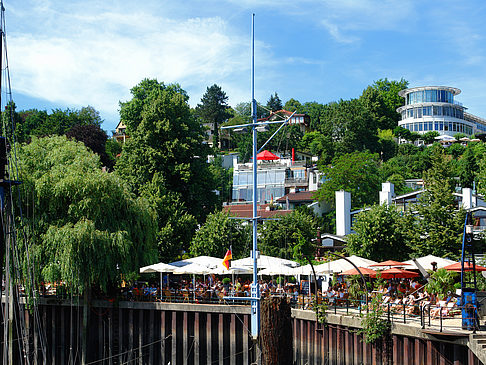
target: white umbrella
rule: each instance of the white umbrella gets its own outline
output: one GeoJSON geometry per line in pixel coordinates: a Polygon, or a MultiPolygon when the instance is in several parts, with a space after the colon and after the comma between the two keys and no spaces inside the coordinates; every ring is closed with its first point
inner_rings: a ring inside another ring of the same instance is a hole
{"type": "MultiPolygon", "coordinates": [[[[430,264],[434,261],[437,265],[438,270],[439,269],[452,264],[456,262],[455,261],[435,256],[431,255],[426,255],[428,256],[421,257],[416,259],[420,266],[421,266],[426,270],[433,270],[433,266],[430,264]]],[[[407,270],[411,269],[415,269],[418,270],[418,268],[413,261],[414,260],[409,260],[407,261],[403,262],[408,264],[411,266],[407,266],[407,270]]]]}
{"type": "Polygon", "coordinates": [[[337,272],[341,272],[349,270],[355,267],[346,260],[352,261],[352,263],[358,267],[367,267],[378,262],[371,260],[367,259],[357,256],[353,255],[346,258],[348,260],[342,259],[340,259],[326,263],[314,266],[316,274],[324,273],[337,272]]]}
{"type": "MultiPolygon", "coordinates": [[[[294,267],[301,266],[297,262],[290,260],[283,259],[275,257],[263,255],[260,255],[257,261],[257,267],[263,269],[272,267],[278,265],[286,265],[290,267],[294,267]]],[[[239,267],[253,267],[253,258],[249,257],[243,259],[232,261],[232,265],[239,267]]]]}
{"type": "Polygon", "coordinates": [[[231,266],[228,271],[224,266],[222,266],[211,270],[211,273],[216,275],[237,274],[252,274],[252,269],[247,267],[235,267],[231,266]]]}
{"type": "Polygon", "coordinates": [[[159,263],[150,265],[140,268],[140,273],[153,273],[157,272],[160,273],[160,289],[161,297],[162,299],[163,285],[163,273],[169,273],[174,271],[177,267],[167,264],[161,262],[159,263]]]}
{"type": "Polygon", "coordinates": [[[291,276],[295,275],[294,271],[295,269],[289,266],[280,264],[281,265],[277,265],[263,269],[258,272],[258,275],[267,275],[271,276],[278,275],[291,276]]]}
{"type": "Polygon", "coordinates": [[[168,272],[172,272],[178,267],[172,266],[174,265],[166,264],[161,262],[159,263],[150,265],[140,268],[140,273],[153,273],[157,272],[162,273],[168,272]]]}
{"type": "Polygon", "coordinates": [[[169,264],[178,267],[180,267],[187,266],[194,263],[207,268],[215,268],[219,266],[221,264],[222,260],[223,259],[219,258],[208,256],[200,256],[192,258],[191,258],[178,261],[174,262],[172,262],[169,264]]]}
{"type": "Polygon", "coordinates": [[[199,275],[203,275],[211,273],[211,269],[208,268],[204,266],[200,265],[196,263],[190,263],[190,264],[176,268],[173,272],[173,274],[179,275],[186,274],[199,275]]]}

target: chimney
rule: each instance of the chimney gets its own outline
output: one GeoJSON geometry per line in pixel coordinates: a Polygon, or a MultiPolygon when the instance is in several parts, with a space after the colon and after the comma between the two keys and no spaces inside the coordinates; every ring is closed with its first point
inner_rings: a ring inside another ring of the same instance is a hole
{"type": "Polygon", "coordinates": [[[392,200],[395,195],[394,192],[394,184],[389,182],[384,182],[386,183],[382,183],[382,189],[379,194],[379,199],[380,205],[386,204],[388,206],[392,204],[392,200]]]}
{"type": "Polygon", "coordinates": [[[468,209],[473,208],[473,198],[472,189],[470,188],[463,188],[462,191],[462,206],[464,209],[468,209]]]}
{"type": "Polygon", "coordinates": [[[350,214],[351,210],[351,195],[349,192],[341,191],[335,191],[336,203],[336,235],[340,236],[344,236],[350,234],[351,228],[351,218],[350,214]]]}

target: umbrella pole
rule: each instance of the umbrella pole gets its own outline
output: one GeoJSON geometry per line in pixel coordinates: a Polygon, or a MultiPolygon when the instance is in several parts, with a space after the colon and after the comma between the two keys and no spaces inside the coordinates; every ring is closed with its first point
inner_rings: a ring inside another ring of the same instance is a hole
{"type": "Polygon", "coordinates": [[[196,293],[195,288],[195,274],[193,274],[193,299],[195,303],[195,300],[196,296],[195,293],[196,293]]]}
{"type": "Polygon", "coordinates": [[[161,271],[160,276],[160,297],[162,301],[163,289],[163,274],[161,271]]]}

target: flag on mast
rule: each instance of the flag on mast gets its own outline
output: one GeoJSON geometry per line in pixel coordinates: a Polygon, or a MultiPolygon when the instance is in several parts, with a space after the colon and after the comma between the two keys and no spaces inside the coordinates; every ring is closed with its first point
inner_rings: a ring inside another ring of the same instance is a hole
{"type": "Polygon", "coordinates": [[[226,268],[228,271],[231,266],[232,255],[231,246],[227,251],[224,258],[222,263],[226,268]]]}

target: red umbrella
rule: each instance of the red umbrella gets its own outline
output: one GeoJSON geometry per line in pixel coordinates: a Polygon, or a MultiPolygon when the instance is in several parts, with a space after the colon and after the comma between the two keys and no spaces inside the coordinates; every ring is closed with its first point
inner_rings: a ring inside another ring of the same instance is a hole
{"type": "MultiPolygon", "coordinates": [[[[461,272],[461,262],[459,262],[444,267],[445,270],[452,271],[461,272]]],[[[473,267],[472,263],[466,262],[464,262],[464,267],[465,271],[473,271],[473,267]]],[[[486,271],[486,267],[475,265],[475,271],[486,271]]]]}
{"type": "MultiPolygon", "coordinates": [[[[359,267],[361,274],[365,275],[369,275],[373,277],[376,275],[376,271],[367,268],[359,267]]],[[[348,270],[339,274],[340,275],[359,275],[359,273],[355,268],[348,270]]]]}
{"type": "Polygon", "coordinates": [[[279,157],[267,150],[265,150],[257,154],[257,160],[278,160],[279,158],[279,157]]]}
{"type": "Polygon", "coordinates": [[[394,266],[402,266],[411,265],[409,264],[392,260],[388,260],[375,264],[369,265],[369,267],[373,267],[394,266]]]}
{"type": "Polygon", "coordinates": [[[391,268],[381,272],[381,278],[385,279],[400,278],[410,278],[417,277],[420,275],[419,274],[412,271],[405,270],[398,268],[391,268]]]}

